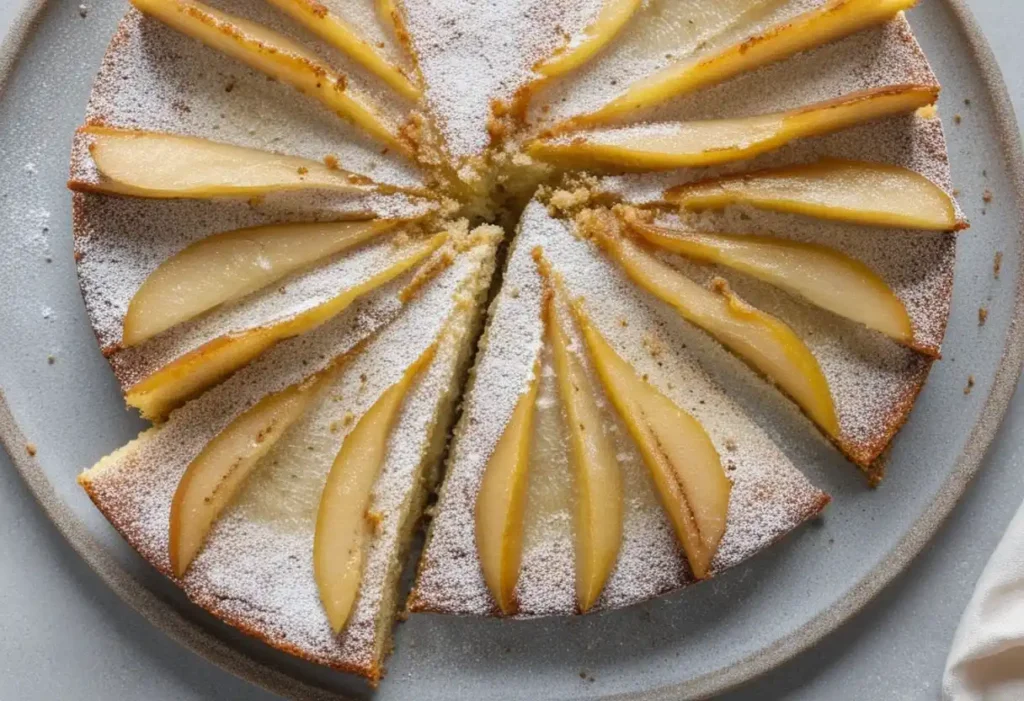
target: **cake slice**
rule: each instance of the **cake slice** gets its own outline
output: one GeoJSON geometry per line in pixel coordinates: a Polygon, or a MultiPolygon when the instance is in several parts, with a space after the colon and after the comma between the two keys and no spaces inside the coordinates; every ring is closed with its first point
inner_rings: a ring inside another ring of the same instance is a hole
{"type": "Polygon", "coordinates": [[[216,519],[196,557],[178,581],[193,601],[232,625],[290,653],[376,681],[382,675],[398,601],[397,586],[405,552],[430,487],[434,481],[490,279],[499,231],[485,226],[464,237],[447,264],[366,299],[321,328],[280,344],[221,384],[171,414],[168,422],[148,431],[80,476],[80,481],[98,507],[146,560],[172,579],[169,536],[172,499],[187,468],[216,436],[261,399],[303,382],[316,373],[336,367],[301,414],[258,461],[232,501],[216,519]],[[335,633],[321,604],[313,566],[314,534],[317,510],[326,478],[346,436],[388,387],[433,344],[437,351],[406,396],[389,437],[386,458],[375,482],[369,514],[377,524],[367,549],[359,592],[341,633],[335,633]],[[404,287],[413,298],[402,308],[396,296],[404,287]]]}
{"type": "MultiPolygon", "coordinates": [[[[569,298],[582,299],[593,324],[636,373],[702,424],[721,458],[732,487],[725,531],[709,567],[712,576],[750,556],[822,511],[829,498],[798,473],[779,446],[728,396],[722,386],[704,370],[693,347],[706,347],[710,340],[646,298],[596,246],[573,236],[567,223],[550,215],[544,204],[534,200],[524,212],[503,279],[507,281],[494,302],[446,465],[446,473],[409,605],[413,611],[500,616],[502,612],[485,583],[476,542],[475,507],[485,467],[532,377],[540,378],[523,524],[522,560],[514,593],[516,617],[578,613],[573,534],[573,494],[568,433],[561,424],[556,376],[548,344],[544,344],[544,284],[532,257],[538,246],[553,268],[561,272],[569,298]]],[[[639,451],[620,419],[611,413],[602,429],[612,441],[623,475],[623,534],[617,562],[591,611],[632,604],[695,582],[695,578],[645,467],[639,451]]],[[[573,347],[583,347],[584,339],[573,337],[573,347]]]]}

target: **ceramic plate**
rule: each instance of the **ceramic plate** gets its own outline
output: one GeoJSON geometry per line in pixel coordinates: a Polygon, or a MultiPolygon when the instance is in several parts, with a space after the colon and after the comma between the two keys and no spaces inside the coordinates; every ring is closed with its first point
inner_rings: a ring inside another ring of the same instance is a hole
{"type": "MultiPolygon", "coordinates": [[[[700,587],[627,609],[588,617],[520,622],[416,616],[400,627],[388,674],[376,698],[581,698],[610,697],[653,699],[708,695],[768,670],[810,645],[848,618],[909,562],[947,514],[977,468],[1011,396],[1024,352],[1020,260],[1024,182],[1018,131],[992,56],[960,0],[924,0],[909,17],[944,87],[941,100],[955,182],[973,227],[960,238],[953,306],[942,361],[936,365],[912,415],[888,455],[888,477],[879,490],[866,489],[856,470],[838,460],[803,467],[808,476],[835,496],[826,516],[749,562],[700,587]],[[980,307],[988,309],[987,323],[979,325],[980,307]]],[[[64,186],[72,131],[81,123],[92,80],[125,2],[91,2],[84,18],[76,3],[34,1],[0,49],[0,383],[0,435],[45,509],[81,554],[122,597],[170,635],[232,672],[284,695],[299,698],[346,698],[370,693],[362,682],[282,655],[222,625],[188,603],[178,589],[143,563],[97,512],[75,482],[76,473],[135,436],[143,425],[127,411],[86,320],[72,260],[70,197],[64,186]]]]}

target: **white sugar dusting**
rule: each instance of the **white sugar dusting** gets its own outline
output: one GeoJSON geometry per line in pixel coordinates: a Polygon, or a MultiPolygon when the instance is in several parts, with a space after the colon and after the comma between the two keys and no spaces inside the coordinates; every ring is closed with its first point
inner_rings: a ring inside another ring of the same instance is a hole
{"type": "Polygon", "coordinates": [[[381,17],[378,5],[383,4],[376,0],[319,0],[320,4],[339,17],[361,38],[392,63],[400,67],[408,76],[412,76],[412,67],[408,56],[397,40],[390,28],[390,18],[381,17]]]}
{"type": "MultiPolygon", "coordinates": [[[[540,313],[542,283],[530,253],[540,245],[556,270],[564,276],[570,295],[583,297],[594,323],[628,362],[704,425],[721,456],[734,483],[727,530],[713,565],[716,573],[745,559],[818,512],[827,498],[805,480],[763,430],[757,427],[703,370],[687,348],[694,342],[677,319],[667,323],[663,313],[592,246],[575,238],[536,201],[525,210],[505,278],[514,281],[503,288],[496,301],[447,468],[447,475],[430,532],[412,602],[417,609],[486,616],[497,610],[484,583],[475,549],[474,509],[483,469],[532,373],[543,329],[540,313]],[[653,356],[648,350],[655,344],[662,350],[653,356]]],[[[634,603],[693,582],[676,543],[675,535],[659,511],[643,466],[623,430],[610,420],[609,433],[615,437],[625,476],[625,535],[618,565],[597,608],[634,603]]],[[[524,553],[518,597],[521,617],[575,612],[575,602],[572,557],[567,529],[550,529],[551,539],[530,542],[524,553]],[[563,576],[542,576],[551,570],[563,576]]]]}
{"type": "Polygon", "coordinates": [[[78,271],[87,311],[101,346],[110,350],[121,342],[124,317],[131,299],[148,276],[163,262],[189,245],[214,234],[246,227],[289,222],[342,220],[367,218],[367,208],[385,218],[407,218],[427,214],[429,207],[404,195],[372,195],[368,201],[362,197],[309,195],[296,197],[294,193],[264,199],[254,205],[244,200],[224,198],[212,200],[148,200],[76,192],[73,200],[78,271]]]}
{"type": "Polygon", "coordinates": [[[456,160],[481,154],[489,144],[488,124],[494,100],[510,102],[517,90],[535,77],[530,68],[564,43],[565,37],[578,35],[596,15],[601,5],[600,0],[570,0],[554,3],[543,0],[423,0],[405,3],[406,18],[420,69],[424,77],[429,108],[446,141],[449,152],[456,160]]]}
{"type": "Polygon", "coordinates": [[[397,303],[398,283],[388,286],[322,329],[284,342],[221,385],[173,413],[169,421],[84,474],[92,498],[142,554],[168,574],[167,542],[170,502],[182,474],[204,445],[258,399],[307,377],[366,338],[371,339],[320,392],[313,408],[281,437],[233,505],[218,522],[183,583],[188,596],[236,625],[258,632],[275,644],[295,646],[319,662],[369,673],[380,660],[378,620],[388,572],[402,544],[399,534],[411,507],[410,501],[435,454],[428,454],[443,403],[451,400],[461,359],[472,334],[472,319],[493,267],[493,244],[482,244],[461,255],[402,310],[397,303]],[[372,508],[384,517],[366,559],[363,588],[349,625],[340,637],[332,633],[322,609],[312,571],[312,536],[321,487],[345,436],[355,422],[433,341],[443,339],[442,347],[409,396],[389,441],[389,454],[375,487],[372,508]]]}
{"type": "Polygon", "coordinates": [[[113,355],[111,361],[119,380],[125,388],[216,338],[286,321],[329,301],[347,289],[366,284],[389,267],[397,259],[423,249],[423,241],[415,241],[403,246],[396,246],[393,240],[404,232],[386,235],[357,248],[343,251],[308,271],[300,272],[265,287],[233,303],[226,304],[192,320],[175,326],[137,346],[130,347],[113,355]]]}
{"type": "Polygon", "coordinates": [[[637,82],[667,67],[712,55],[726,47],[755,35],[808,9],[822,4],[827,0],[695,0],[685,3],[646,0],[632,20],[632,30],[628,26],[592,61],[575,72],[572,80],[556,83],[536,100],[530,114],[532,120],[540,122],[555,121],[594,111],[612,101],[637,82]]]}
{"type": "MultiPolygon", "coordinates": [[[[320,160],[329,155],[337,158],[341,167],[385,183],[408,186],[420,185],[420,175],[409,162],[394,154],[382,154],[383,147],[320,104],[286,84],[268,80],[266,76],[132,9],[121,23],[96,80],[87,112],[87,120],[111,126],[171,132],[320,160]]],[[[311,47],[330,64],[353,78],[351,84],[364,86],[374,103],[390,109],[395,125],[408,109],[347,58],[300,29],[266,3],[234,0],[215,3],[220,9],[266,25],[311,47]]]]}
{"type": "MultiPolygon", "coordinates": [[[[949,312],[957,235],[849,225],[798,216],[758,211],[743,207],[730,207],[722,213],[683,214],[685,225],[707,231],[768,234],[831,246],[865,262],[891,286],[907,307],[914,329],[915,341],[926,347],[940,348],[949,312]]],[[[601,188],[638,204],[658,202],[668,187],[728,173],[814,161],[824,157],[891,163],[924,175],[952,196],[953,189],[941,121],[913,116],[893,118],[822,137],[804,139],[743,164],[697,169],[685,169],[664,173],[608,177],[602,181],[601,188]]]]}
{"type": "MultiPolygon", "coordinates": [[[[396,589],[392,585],[423,478],[430,478],[444,440],[437,432],[461,380],[474,318],[493,269],[494,238],[460,254],[404,306],[397,294],[415,275],[410,272],[366,295],[318,329],[280,343],[85,474],[82,481],[101,510],[143,556],[166,575],[170,500],[184,470],[210,440],[259,399],[324,369],[339,354],[353,352],[304,417],[287,431],[222,518],[182,584],[191,599],[231,624],[312,661],[375,678],[386,650],[396,589]],[[367,555],[363,586],[348,626],[339,637],[330,632],[312,575],[312,537],[320,491],[337,451],[350,427],[440,332],[446,341],[405,402],[371,506],[384,518],[367,555]]],[[[482,471],[541,357],[536,454],[547,456],[530,485],[524,555],[517,593],[521,617],[575,613],[573,482],[540,311],[541,281],[529,252],[539,244],[614,348],[647,379],[705,426],[733,483],[726,533],[713,562],[714,574],[739,563],[819,513],[829,498],[801,475],[788,458],[790,432],[761,422],[753,405],[798,428],[796,440],[815,440],[811,424],[733,355],[628,281],[619,268],[536,201],[526,207],[477,357],[411,604],[413,609],[483,615],[498,613],[480,574],[473,515],[482,471]],[[767,391],[779,405],[749,401],[767,391]]],[[[118,28],[93,89],[86,119],[113,126],[168,131],[320,160],[336,156],[341,167],[399,187],[423,186],[423,172],[293,89],[131,10],[118,28]]],[[[502,188],[517,176],[511,169],[481,174],[495,101],[507,103],[535,76],[530,68],[566,41],[574,42],[601,8],[602,0],[406,0],[401,3],[416,64],[425,79],[425,107],[465,179],[502,188]]],[[[73,201],[78,272],[89,317],[104,350],[117,351],[128,302],[155,267],[193,242],[222,231],[279,222],[418,217],[439,211],[440,204],[409,195],[303,192],[244,200],[149,200],[76,193],[73,201]]],[[[598,108],[650,73],[681,59],[706,56],[826,0],[646,0],[629,25],[587,65],[540,91],[530,108],[528,128],[506,141],[509,158],[517,140],[545,124],[598,108]]],[[[657,130],[658,122],[745,116],[783,110],[870,88],[936,81],[902,14],[890,22],[651,109],[632,130],[657,130]]],[[[881,450],[907,414],[930,362],[878,336],[738,274],[664,257],[696,280],[722,274],[747,300],[789,322],[812,348],[832,386],[846,442],[881,450]]],[[[721,213],[662,215],[665,222],[706,231],[765,234],[830,245],[866,262],[888,282],[908,308],[918,343],[938,349],[949,311],[955,236],[857,227],[732,207],[721,213]]],[[[293,315],[328,299],[347,283],[378,271],[401,249],[382,239],[342,254],[111,358],[124,385],[216,336],[293,315]]],[[[748,162],[715,168],[603,178],[600,188],[632,203],[656,203],[667,186],[715,175],[834,156],[903,164],[953,192],[940,122],[907,116],[799,142],[748,162]]],[[[624,474],[624,532],[620,555],[596,609],[623,607],[694,582],[632,439],[602,395],[608,434],[624,474]]],[[[266,25],[297,41],[349,78],[352,91],[376,104],[394,128],[414,109],[376,78],[265,2],[213,0],[216,7],[266,25]]],[[[413,65],[372,0],[325,0],[370,43],[407,72],[413,65]]],[[[81,136],[72,147],[72,180],[84,187],[103,184],[81,136]]],[[[48,256],[48,212],[31,212],[22,244],[48,256]]],[[[578,329],[570,330],[573,347],[582,348],[578,329]]]]}

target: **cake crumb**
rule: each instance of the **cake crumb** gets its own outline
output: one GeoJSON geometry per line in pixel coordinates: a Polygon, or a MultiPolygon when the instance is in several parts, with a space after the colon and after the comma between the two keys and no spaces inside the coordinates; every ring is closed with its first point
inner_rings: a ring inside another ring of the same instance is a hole
{"type": "Polygon", "coordinates": [[[324,165],[330,169],[335,170],[339,169],[339,160],[336,155],[331,154],[327,154],[323,159],[324,165]]]}
{"type": "Polygon", "coordinates": [[[664,352],[664,347],[660,340],[655,336],[649,333],[643,336],[642,343],[652,358],[657,358],[664,352]]]}
{"type": "Polygon", "coordinates": [[[375,532],[379,530],[383,522],[384,518],[383,514],[378,511],[367,511],[366,518],[375,532]]]}
{"type": "Polygon", "coordinates": [[[559,211],[566,212],[586,204],[592,196],[592,192],[588,189],[583,187],[578,187],[571,191],[561,189],[552,193],[549,202],[549,210],[555,217],[559,211]]]}
{"type": "Polygon", "coordinates": [[[972,392],[975,382],[973,375],[968,375],[967,382],[965,386],[963,391],[964,395],[968,395],[972,392]]]}
{"type": "Polygon", "coordinates": [[[37,446],[33,443],[26,443],[25,446],[26,453],[30,456],[34,457],[37,453],[37,446]]]}
{"type": "Polygon", "coordinates": [[[955,124],[960,125],[962,121],[962,118],[960,114],[955,114],[953,118],[955,124]]]}
{"type": "Polygon", "coordinates": [[[1003,255],[1001,251],[997,251],[994,256],[993,265],[993,272],[994,278],[998,280],[1000,276],[1003,255]]]}
{"type": "Polygon", "coordinates": [[[990,203],[993,198],[992,192],[987,188],[983,193],[982,198],[985,203],[990,203]]]}
{"type": "Polygon", "coordinates": [[[983,307],[979,307],[978,316],[979,326],[984,326],[987,320],[988,312],[987,308],[983,307]]]}

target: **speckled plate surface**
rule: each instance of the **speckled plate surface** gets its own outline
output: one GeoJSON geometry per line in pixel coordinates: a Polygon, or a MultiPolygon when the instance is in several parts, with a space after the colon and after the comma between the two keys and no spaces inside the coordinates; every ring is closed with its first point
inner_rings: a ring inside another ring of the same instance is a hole
{"type": "MultiPolygon", "coordinates": [[[[960,241],[953,309],[942,362],[937,364],[911,418],[888,455],[888,478],[878,491],[866,490],[856,471],[834,456],[801,465],[810,478],[836,498],[824,519],[718,579],[688,591],[628,609],[584,618],[514,622],[415,616],[400,628],[387,678],[375,695],[379,698],[676,698],[708,695],[770,669],[810,645],[851,616],[921,549],[973,476],[1012,394],[1024,352],[1021,246],[1024,176],[1019,135],[1002,83],[988,49],[959,0],[925,0],[909,17],[944,87],[941,101],[955,182],[973,227],[960,241]],[[982,306],[989,312],[984,326],[978,323],[982,306]],[[996,252],[1001,253],[1000,274],[994,272],[996,252]]],[[[360,681],[278,654],[224,626],[187,603],[179,590],[143,563],[92,506],[73,479],[80,470],[133,437],[142,426],[125,409],[112,374],[97,349],[78,292],[71,247],[70,198],[64,187],[71,134],[81,121],[93,76],[125,2],[94,1],[83,18],[76,3],[32,1],[0,50],[0,390],[0,436],[47,513],[110,586],[166,633],[234,673],[286,696],[301,698],[349,698],[371,693],[360,681]]]]}

